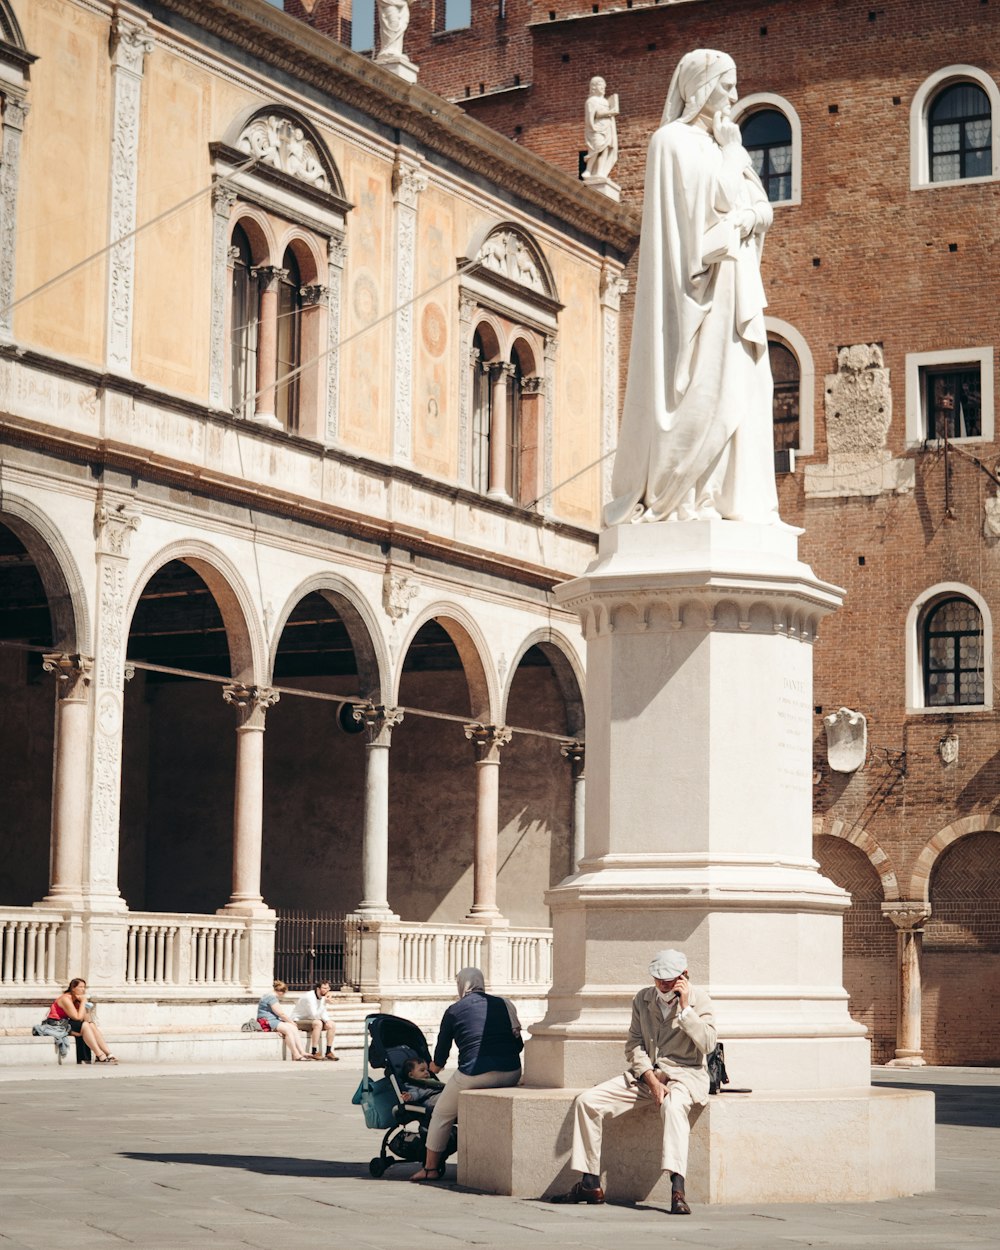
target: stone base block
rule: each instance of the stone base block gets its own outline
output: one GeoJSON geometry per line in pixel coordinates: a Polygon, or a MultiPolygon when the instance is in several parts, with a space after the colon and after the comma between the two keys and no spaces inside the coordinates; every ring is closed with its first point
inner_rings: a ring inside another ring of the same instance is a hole
{"type": "MultiPolygon", "coordinates": [[[[686,1190],[693,1204],[874,1201],[933,1190],[935,1182],[934,1095],[928,1092],[882,1088],[861,1088],[827,1092],[724,1094],[713,1097],[693,1122],[686,1190]]],[[[569,1188],[578,1176],[568,1168],[572,1139],[572,1106],[577,1090],[518,1089],[471,1091],[461,1094],[458,1175],[461,1185],[510,1196],[545,1197],[569,1188]]],[[[605,1186],[611,1201],[650,1201],[670,1206],[669,1180],[659,1172],[659,1117],[652,1107],[640,1107],[606,1123],[604,1140],[605,1186]]]]}

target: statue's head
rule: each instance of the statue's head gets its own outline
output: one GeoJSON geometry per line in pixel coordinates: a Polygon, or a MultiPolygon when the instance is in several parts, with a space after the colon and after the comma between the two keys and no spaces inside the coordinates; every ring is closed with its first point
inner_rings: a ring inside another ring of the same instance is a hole
{"type": "Polygon", "coordinates": [[[702,112],[724,75],[735,75],[736,66],[732,58],[724,52],[708,49],[699,49],[686,54],[677,65],[670,86],[662,120],[666,122],[677,120],[691,122],[702,112]]]}
{"type": "Polygon", "coordinates": [[[590,80],[589,91],[590,95],[595,95],[604,96],[606,89],[606,82],[601,76],[595,76],[590,80]]]}

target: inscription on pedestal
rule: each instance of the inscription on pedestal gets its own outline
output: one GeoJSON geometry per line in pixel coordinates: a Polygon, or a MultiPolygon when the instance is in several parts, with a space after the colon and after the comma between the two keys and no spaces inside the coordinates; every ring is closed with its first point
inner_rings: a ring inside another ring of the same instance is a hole
{"type": "Polygon", "coordinates": [[[808,750],[804,745],[811,741],[811,710],[809,686],[807,682],[785,676],[782,680],[777,696],[777,784],[782,791],[798,794],[811,794],[811,777],[808,750]]]}

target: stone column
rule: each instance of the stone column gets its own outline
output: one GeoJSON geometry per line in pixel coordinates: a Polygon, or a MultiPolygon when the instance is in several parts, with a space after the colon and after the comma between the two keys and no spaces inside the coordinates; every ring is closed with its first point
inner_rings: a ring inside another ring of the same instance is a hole
{"type": "Polygon", "coordinates": [[[474,894],[472,906],[466,920],[474,923],[507,924],[496,904],[498,859],[499,787],[500,750],[511,740],[512,731],[505,727],[473,723],[465,726],[465,736],[473,742],[477,754],[476,767],[476,818],[474,856],[474,894]]]}
{"type": "Polygon", "coordinates": [[[363,897],[356,911],[372,919],[399,919],[388,904],[389,754],[392,730],[404,719],[402,710],[369,703],[353,708],[354,719],[363,725],[367,734],[364,821],[362,852],[363,897]]]}
{"type": "Polygon", "coordinates": [[[490,366],[492,388],[489,437],[489,482],[487,497],[508,502],[512,499],[507,488],[506,471],[508,433],[507,426],[507,380],[514,375],[514,365],[507,363],[499,363],[490,366]]]}
{"type": "Polygon", "coordinates": [[[223,686],[223,699],[238,710],[235,791],[233,826],[233,888],[230,900],[220,913],[248,915],[273,914],[263,901],[261,890],[261,867],[263,800],[263,760],[265,717],[267,710],[279,700],[276,690],[234,682],[223,686]]]}
{"type": "Polygon", "coordinates": [[[622,276],[620,268],[605,264],[602,269],[600,283],[602,374],[601,415],[601,450],[605,458],[601,464],[602,504],[611,500],[611,481],[614,458],[610,453],[617,447],[619,407],[619,326],[621,297],[628,290],[628,280],[622,276]]]}
{"type": "Polygon", "coordinates": [[[89,743],[89,692],[93,660],[80,655],[63,653],[48,653],[43,656],[43,670],[56,675],[56,697],[50,856],[50,886],[43,904],[57,907],[81,906],[83,892],[85,822],[81,817],[87,807],[89,743]]]}
{"type": "Polygon", "coordinates": [[[11,307],[14,300],[18,185],[22,135],[29,106],[20,95],[14,94],[11,88],[5,84],[3,89],[2,154],[0,158],[0,341],[9,341],[12,335],[13,311],[11,307]]]}
{"type": "Polygon", "coordinates": [[[397,152],[392,175],[392,187],[394,210],[394,293],[395,305],[393,366],[394,458],[401,463],[412,463],[413,353],[413,300],[415,288],[417,197],[427,187],[427,176],[420,171],[420,163],[411,155],[397,152]]]}
{"type": "Polygon", "coordinates": [[[256,392],[253,421],[277,429],[282,428],[276,416],[277,340],[278,283],[287,275],[287,270],[274,266],[257,266],[252,271],[260,286],[260,313],[258,331],[256,392]]]}
{"type": "Polygon", "coordinates": [[[923,928],[931,913],[930,904],[916,901],[882,903],[882,911],[898,929],[898,950],[900,971],[897,1028],[897,1045],[894,1058],[887,1066],[909,1068],[925,1066],[921,1043],[922,1001],[921,963],[923,928]]]}
{"type": "Polygon", "coordinates": [[[134,272],[136,211],[141,91],[145,56],[154,49],[146,24],[137,15],[116,13],[111,20],[110,54],[111,60],[112,104],[110,178],[111,194],[109,240],[113,245],[109,256],[106,337],[106,365],[109,370],[125,374],[131,370],[132,328],[135,276],[134,272]]]}
{"type": "Polygon", "coordinates": [[[577,740],[568,740],[561,745],[561,754],[570,762],[572,781],[571,874],[578,871],[578,867],[585,854],[585,743],[577,740]]]}

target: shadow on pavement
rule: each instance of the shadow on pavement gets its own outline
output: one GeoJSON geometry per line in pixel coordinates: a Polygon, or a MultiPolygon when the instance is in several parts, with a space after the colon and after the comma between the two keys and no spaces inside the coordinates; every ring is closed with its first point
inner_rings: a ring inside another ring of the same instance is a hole
{"type": "Polygon", "coordinates": [[[368,1164],[338,1162],[329,1160],[307,1159],[280,1156],[195,1153],[120,1152],[120,1157],[146,1162],[194,1165],[204,1167],[234,1168],[263,1174],[296,1177],[318,1177],[369,1178],[368,1164]]]}
{"type": "Polygon", "coordinates": [[[887,1088],[904,1088],[935,1093],[936,1102],[935,1122],[942,1124],[976,1127],[1000,1127],[1000,1088],[967,1085],[939,1084],[929,1082],[881,1081],[874,1079],[871,1084],[887,1088]]]}

